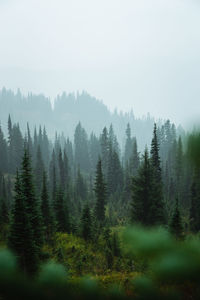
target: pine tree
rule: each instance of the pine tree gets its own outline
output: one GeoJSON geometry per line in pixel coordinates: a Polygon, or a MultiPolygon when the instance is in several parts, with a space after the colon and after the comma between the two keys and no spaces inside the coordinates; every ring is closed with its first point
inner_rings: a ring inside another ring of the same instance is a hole
{"type": "Polygon", "coordinates": [[[31,230],[33,231],[33,241],[34,241],[38,251],[38,255],[40,252],[43,240],[43,236],[41,212],[39,203],[35,193],[35,190],[33,182],[33,177],[30,158],[28,151],[25,149],[23,158],[22,162],[21,179],[21,191],[24,198],[24,202],[26,207],[27,214],[30,221],[31,230]]]}
{"type": "Polygon", "coordinates": [[[92,237],[92,219],[90,209],[88,203],[87,203],[83,209],[82,213],[81,222],[81,234],[83,238],[87,241],[91,239],[92,237]]]}
{"type": "Polygon", "coordinates": [[[42,155],[40,146],[38,144],[36,159],[36,163],[34,171],[35,182],[37,195],[40,196],[41,194],[42,184],[44,168],[44,164],[42,159],[42,155]]]}
{"type": "Polygon", "coordinates": [[[108,136],[108,132],[106,127],[104,127],[103,131],[100,138],[101,149],[102,165],[102,169],[105,175],[106,173],[107,175],[108,167],[108,163],[109,147],[108,136]]]}
{"type": "Polygon", "coordinates": [[[78,169],[77,176],[75,184],[76,194],[77,200],[79,200],[83,201],[87,199],[87,186],[82,174],[81,175],[80,168],[78,165],[78,169]]]}
{"type": "Polygon", "coordinates": [[[0,173],[6,173],[8,170],[8,152],[6,140],[5,140],[3,132],[1,128],[1,124],[0,126],[0,173]]]}
{"type": "Polygon", "coordinates": [[[132,147],[132,153],[130,157],[130,172],[132,176],[138,175],[137,174],[140,162],[140,159],[137,146],[137,142],[136,138],[134,138],[132,144],[133,144],[132,147]]]}
{"type": "Polygon", "coordinates": [[[112,243],[113,255],[117,257],[119,257],[121,253],[120,248],[118,236],[116,232],[114,232],[112,238],[112,243]]]}
{"type": "Polygon", "coordinates": [[[100,158],[97,164],[96,172],[95,187],[96,200],[95,211],[95,215],[98,221],[102,223],[104,221],[105,217],[105,211],[106,193],[106,187],[103,176],[102,169],[101,160],[100,158]]]}
{"type": "Polygon", "coordinates": [[[172,216],[170,224],[170,232],[177,238],[175,239],[179,239],[183,237],[183,227],[182,223],[181,216],[180,212],[178,199],[176,199],[176,203],[172,216]]]}
{"type": "Polygon", "coordinates": [[[139,223],[143,225],[152,225],[152,222],[151,217],[149,214],[149,210],[152,205],[152,168],[149,157],[148,150],[146,149],[145,151],[143,160],[140,167],[138,171],[138,175],[132,178],[132,203],[131,218],[133,223],[139,223]]]}
{"type": "Polygon", "coordinates": [[[15,186],[15,196],[10,227],[10,231],[8,241],[8,245],[11,250],[16,254],[21,270],[31,275],[37,271],[39,259],[38,261],[38,253],[34,238],[30,217],[27,213],[26,200],[22,191],[22,187],[20,177],[17,171],[15,186]]]}
{"type": "Polygon", "coordinates": [[[192,183],[191,190],[190,199],[191,197],[190,214],[190,228],[192,232],[197,233],[200,229],[200,213],[199,215],[200,209],[200,191],[199,180],[196,179],[199,178],[195,176],[192,183]]]}
{"type": "Polygon", "coordinates": [[[41,197],[41,207],[42,217],[44,229],[44,233],[47,241],[49,241],[51,237],[54,232],[55,228],[55,224],[54,222],[52,208],[49,202],[49,198],[47,186],[47,181],[46,174],[44,171],[43,176],[43,181],[41,197]]]}
{"type": "Polygon", "coordinates": [[[70,232],[70,227],[69,214],[67,205],[65,205],[64,200],[64,194],[62,189],[60,185],[57,191],[55,206],[55,214],[57,226],[57,230],[60,232],[70,232]]]}
{"type": "Polygon", "coordinates": [[[160,165],[159,146],[157,136],[157,127],[155,123],[154,128],[153,137],[151,147],[151,155],[152,175],[152,181],[153,179],[152,186],[152,197],[153,201],[151,204],[150,211],[150,215],[149,217],[151,220],[152,225],[164,225],[166,221],[165,218],[165,209],[163,197],[163,187],[161,169],[160,165]]]}
{"type": "Polygon", "coordinates": [[[124,160],[125,165],[128,161],[129,162],[130,159],[132,154],[132,149],[133,143],[132,145],[131,130],[129,122],[127,125],[126,132],[126,143],[125,145],[124,160]]]}
{"type": "Polygon", "coordinates": [[[0,200],[0,223],[1,227],[9,223],[9,215],[8,200],[6,188],[6,185],[4,176],[2,176],[2,180],[1,184],[2,186],[1,191],[2,189],[2,194],[0,200]]]}

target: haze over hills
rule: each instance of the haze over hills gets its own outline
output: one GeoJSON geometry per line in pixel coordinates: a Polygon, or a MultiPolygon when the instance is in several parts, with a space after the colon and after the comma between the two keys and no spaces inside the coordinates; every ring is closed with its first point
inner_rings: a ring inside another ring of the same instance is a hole
{"type": "MultiPolygon", "coordinates": [[[[123,146],[124,142],[125,131],[128,123],[130,124],[132,135],[137,137],[139,149],[143,149],[145,145],[151,142],[153,126],[155,119],[148,114],[141,118],[137,118],[132,111],[128,113],[118,113],[116,109],[113,113],[100,101],[90,95],[86,92],[69,94],[64,93],[61,95],[57,96],[54,102],[54,106],[52,106],[50,99],[43,95],[28,94],[27,96],[22,95],[19,89],[17,93],[3,88],[0,92],[0,120],[5,132],[9,113],[14,122],[19,122],[21,128],[24,131],[28,122],[32,131],[35,125],[45,126],[50,137],[53,138],[57,131],[60,135],[62,132],[67,136],[73,138],[75,128],[79,121],[86,130],[89,136],[92,132],[98,135],[102,132],[104,126],[110,126],[112,123],[119,141],[123,146]]],[[[161,119],[158,123],[162,123],[161,119]]]]}

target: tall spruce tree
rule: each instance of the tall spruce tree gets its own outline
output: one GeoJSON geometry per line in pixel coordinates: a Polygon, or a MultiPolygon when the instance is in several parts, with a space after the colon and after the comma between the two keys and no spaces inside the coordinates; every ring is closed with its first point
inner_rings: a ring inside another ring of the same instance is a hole
{"type": "Polygon", "coordinates": [[[44,229],[44,233],[46,241],[49,241],[55,229],[55,225],[53,217],[53,213],[52,208],[49,202],[49,196],[48,192],[47,183],[46,172],[44,172],[43,175],[43,180],[41,198],[41,207],[42,217],[44,229]]]}
{"type": "Polygon", "coordinates": [[[150,208],[152,205],[152,168],[149,157],[148,150],[146,149],[145,151],[143,160],[140,167],[138,171],[138,175],[132,178],[132,202],[131,219],[133,223],[139,223],[146,226],[151,226],[152,224],[151,216],[149,213],[150,208]]]}
{"type": "Polygon", "coordinates": [[[200,229],[200,190],[199,177],[195,176],[194,176],[191,188],[190,198],[191,202],[190,207],[190,228],[192,232],[197,233],[200,229]]]}
{"type": "Polygon", "coordinates": [[[177,198],[176,201],[176,202],[172,216],[169,229],[170,229],[170,232],[177,238],[175,239],[179,239],[183,237],[183,226],[181,218],[181,215],[179,207],[179,202],[177,198]]]}
{"type": "Polygon", "coordinates": [[[11,250],[16,254],[21,270],[31,275],[37,271],[39,259],[38,258],[38,250],[34,240],[34,236],[32,228],[30,215],[27,212],[27,202],[22,188],[21,179],[17,171],[15,186],[15,196],[13,208],[8,241],[8,245],[11,250]]]}
{"type": "Polygon", "coordinates": [[[2,191],[0,199],[0,225],[1,227],[9,223],[9,206],[7,193],[5,180],[4,176],[2,176],[1,185],[1,191],[2,191]]]}
{"type": "Polygon", "coordinates": [[[97,164],[96,170],[95,189],[96,200],[95,209],[95,215],[98,221],[102,223],[104,221],[105,217],[105,213],[106,195],[106,186],[103,175],[102,171],[102,167],[101,160],[100,158],[97,164]]]}
{"type": "Polygon", "coordinates": [[[55,211],[56,222],[57,226],[57,230],[60,232],[70,232],[70,225],[68,208],[64,198],[64,193],[61,186],[59,186],[57,190],[56,200],[55,203],[54,207],[55,211]]]}
{"type": "Polygon", "coordinates": [[[152,225],[163,225],[166,223],[165,214],[165,208],[163,196],[163,187],[161,169],[160,163],[159,148],[158,140],[157,135],[157,127],[155,123],[154,125],[153,137],[152,141],[151,148],[151,155],[152,175],[152,180],[153,178],[152,187],[152,196],[153,202],[151,203],[151,207],[149,207],[150,212],[150,216],[149,217],[151,220],[152,225]]]}
{"type": "Polygon", "coordinates": [[[82,213],[81,220],[81,234],[83,238],[87,241],[91,239],[92,237],[92,219],[90,209],[88,203],[84,206],[82,213]]]}
{"type": "Polygon", "coordinates": [[[30,157],[28,152],[25,148],[23,159],[22,161],[21,180],[21,192],[23,196],[26,209],[26,212],[30,221],[31,231],[32,229],[33,235],[33,240],[37,248],[38,254],[40,254],[41,247],[43,242],[43,237],[42,222],[40,205],[37,197],[36,196],[35,189],[33,181],[33,176],[30,157]]]}

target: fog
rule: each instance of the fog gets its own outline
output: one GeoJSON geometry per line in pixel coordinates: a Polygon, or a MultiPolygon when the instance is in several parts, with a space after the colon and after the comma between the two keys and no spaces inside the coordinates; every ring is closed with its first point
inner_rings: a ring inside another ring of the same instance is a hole
{"type": "Polygon", "coordinates": [[[187,124],[190,119],[198,118],[200,114],[200,30],[200,7],[198,1],[188,0],[108,0],[70,0],[40,0],[0,0],[0,89],[4,86],[15,90],[19,88],[24,92],[44,93],[52,99],[59,93],[85,90],[94,96],[102,100],[112,110],[116,107],[124,111],[132,109],[137,117],[149,112],[157,118],[168,118],[177,123],[187,124]]]}

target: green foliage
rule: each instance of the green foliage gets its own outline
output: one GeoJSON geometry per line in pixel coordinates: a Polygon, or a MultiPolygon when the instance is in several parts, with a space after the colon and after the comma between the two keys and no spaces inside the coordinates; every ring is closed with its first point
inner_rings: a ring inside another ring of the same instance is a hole
{"type": "Polygon", "coordinates": [[[160,298],[169,299],[176,296],[182,297],[183,293],[185,298],[192,295],[193,299],[198,299],[200,294],[198,273],[200,272],[200,241],[194,238],[189,239],[181,242],[174,239],[163,229],[145,230],[141,228],[133,228],[125,231],[124,236],[124,247],[128,249],[129,253],[135,256],[135,258],[145,259],[148,263],[149,270],[146,275],[146,277],[143,276],[132,283],[136,286],[137,295],[136,299],[162,299],[160,298]],[[167,289],[163,288],[167,286],[167,289]]]}

